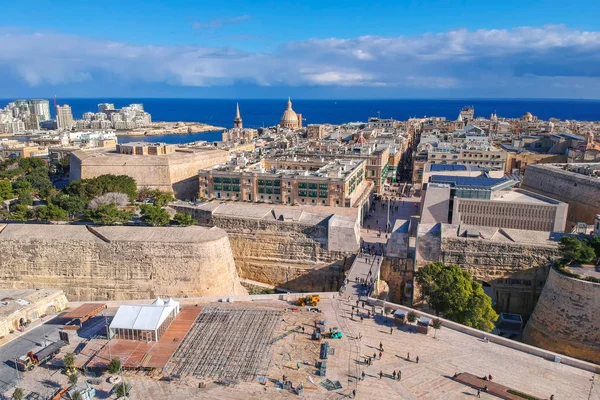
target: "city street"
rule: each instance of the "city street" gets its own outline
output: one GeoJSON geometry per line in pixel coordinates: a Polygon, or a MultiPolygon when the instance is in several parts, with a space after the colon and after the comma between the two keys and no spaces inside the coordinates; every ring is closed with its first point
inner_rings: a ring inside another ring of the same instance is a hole
{"type": "Polygon", "coordinates": [[[421,197],[402,197],[401,199],[396,190],[395,193],[388,192],[382,197],[386,200],[374,200],[372,207],[373,211],[370,212],[368,217],[361,228],[361,237],[365,246],[374,246],[376,254],[381,254],[389,237],[389,233],[386,234],[386,228],[388,221],[388,206],[389,208],[389,216],[390,230],[392,229],[396,220],[411,220],[411,229],[415,229],[420,210],[421,197]]]}
{"type": "MultiPolygon", "coordinates": [[[[58,320],[55,319],[31,329],[12,341],[0,347],[0,394],[5,392],[16,384],[17,380],[17,373],[15,366],[15,360],[21,356],[25,355],[30,351],[40,351],[44,346],[44,340],[46,344],[59,340],[59,331],[63,325],[53,323],[58,320]]],[[[22,377],[23,372],[19,371],[18,376],[22,377]]]]}

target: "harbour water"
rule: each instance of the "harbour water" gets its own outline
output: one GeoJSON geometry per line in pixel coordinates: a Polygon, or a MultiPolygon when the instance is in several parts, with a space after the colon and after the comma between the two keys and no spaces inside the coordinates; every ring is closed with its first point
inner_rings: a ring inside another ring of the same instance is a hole
{"type": "MultiPolygon", "coordinates": [[[[303,115],[305,124],[318,123],[330,123],[337,124],[358,121],[365,121],[370,117],[379,115],[383,118],[392,118],[403,120],[413,117],[438,116],[455,119],[463,105],[475,106],[475,116],[489,117],[494,111],[500,117],[517,118],[528,112],[541,119],[558,118],[564,120],[600,120],[600,100],[521,99],[491,99],[413,100],[407,99],[385,100],[309,100],[292,98],[294,111],[303,115]]],[[[227,128],[232,126],[235,113],[236,99],[115,98],[59,98],[59,104],[68,104],[72,107],[74,118],[81,118],[84,112],[97,110],[97,104],[106,102],[113,103],[118,108],[134,103],[143,103],[145,110],[151,113],[153,121],[171,121],[200,122],[227,128]]],[[[244,126],[252,128],[277,125],[288,99],[241,99],[239,103],[244,126]]],[[[220,140],[221,132],[207,132],[190,134],[141,137],[121,137],[121,142],[140,141],[160,141],[170,143],[186,143],[199,140],[215,141],[220,140]]],[[[14,99],[0,100],[1,107],[14,99]]]]}

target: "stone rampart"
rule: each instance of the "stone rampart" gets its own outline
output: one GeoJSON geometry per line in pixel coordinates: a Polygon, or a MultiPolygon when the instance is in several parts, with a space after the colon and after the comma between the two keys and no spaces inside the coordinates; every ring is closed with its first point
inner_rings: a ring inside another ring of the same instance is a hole
{"type": "Polygon", "coordinates": [[[52,225],[11,224],[0,226],[0,286],[4,288],[32,288],[49,287],[62,289],[70,300],[99,300],[152,298],[157,296],[174,297],[237,295],[247,293],[239,281],[228,237],[225,231],[217,228],[205,228],[197,226],[183,228],[167,227],[88,227],[81,225],[52,225]]]}
{"type": "Polygon", "coordinates": [[[525,343],[570,356],[600,364],[600,284],[564,276],[552,268],[535,309],[524,330],[523,337],[525,343]]]}
{"type": "Polygon", "coordinates": [[[315,290],[324,291],[338,290],[344,279],[344,265],[351,262],[353,256],[359,249],[360,243],[359,228],[356,215],[352,217],[332,215],[333,210],[323,214],[310,213],[310,206],[305,209],[298,207],[261,205],[208,203],[198,207],[179,202],[170,206],[180,212],[189,213],[203,225],[218,227],[228,232],[239,275],[244,278],[288,288],[297,291],[315,290]]]}
{"type": "Polygon", "coordinates": [[[593,224],[595,215],[600,213],[600,179],[565,170],[555,165],[530,165],[526,168],[522,186],[524,189],[544,195],[564,202],[569,204],[567,219],[569,227],[578,222],[585,222],[589,224],[593,224]]]}

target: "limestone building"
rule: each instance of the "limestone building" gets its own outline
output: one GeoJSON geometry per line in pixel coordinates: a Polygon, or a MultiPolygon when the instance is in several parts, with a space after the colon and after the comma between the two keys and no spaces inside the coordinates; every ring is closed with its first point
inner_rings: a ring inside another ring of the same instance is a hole
{"type": "Polygon", "coordinates": [[[294,130],[302,128],[302,114],[297,114],[292,108],[292,103],[290,98],[288,98],[287,107],[282,116],[280,122],[280,127],[289,129],[294,130]]]}
{"type": "Polygon", "coordinates": [[[433,175],[425,187],[425,192],[422,198],[422,211],[421,222],[426,223],[451,223],[457,225],[463,224],[504,228],[552,232],[563,232],[565,228],[568,204],[538,194],[520,189],[510,189],[518,182],[505,178],[497,178],[433,175]]]}
{"type": "Polygon", "coordinates": [[[370,186],[365,181],[366,162],[359,160],[336,160],[322,163],[295,163],[291,166],[282,162],[278,164],[271,162],[267,168],[261,163],[251,168],[242,169],[229,165],[224,165],[200,171],[199,176],[199,183],[200,191],[197,197],[211,199],[223,199],[280,204],[301,205],[323,205],[335,207],[356,207],[362,205],[363,196],[370,186]]]}
{"type": "Polygon", "coordinates": [[[106,149],[88,151],[80,150],[71,153],[70,172],[70,180],[75,180],[93,178],[104,174],[127,175],[135,179],[139,188],[146,187],[172,193],[179,199],[194,199],[198,193],[198,183],[197,174],[200,169],[227,162],[230,158],[229,152],[213,148],[176,148],[171,145],[139,143],[118,145],[118,151],[106,149]]]}
{"type": "Polygon", "coordinates": [[[39,320],[42,316],[49,315],[53,315],[63,310],[67,307],[67,298],[62,290],[42,288],[38,290],[30,289],[16,289],[0,290],[0,331],[0,337],[4,337],[12,331],[16,331],[20,327],[39,320]]]}

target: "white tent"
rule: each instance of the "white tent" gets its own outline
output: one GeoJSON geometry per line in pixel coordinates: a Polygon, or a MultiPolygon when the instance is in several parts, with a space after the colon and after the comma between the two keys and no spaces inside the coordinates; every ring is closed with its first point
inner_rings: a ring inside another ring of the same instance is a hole
{"type": "Polygon", "coordinates": [[[180,308],[179,303],[171,299],[165,302],[159,297],[153,304],[147,305],[124,305],[120,306],[110,325],[110,331],[111,337],[116,334],[119,334],[119,338],[133,340],[143,340],[147,341],[158,340],[179,312],[180,308]]]}

